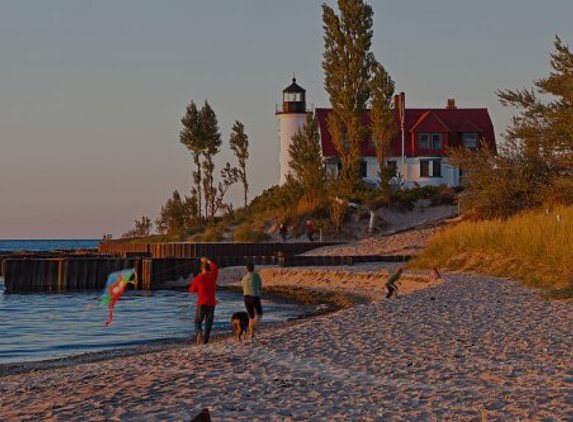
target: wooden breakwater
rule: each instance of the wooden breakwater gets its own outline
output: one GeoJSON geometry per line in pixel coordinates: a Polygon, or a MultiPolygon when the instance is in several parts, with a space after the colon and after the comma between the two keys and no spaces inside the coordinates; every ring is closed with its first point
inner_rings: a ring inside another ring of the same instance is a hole
{"type": "Polygon", "coordinates": [[[3,260],[1,266],[6,292],[57,292],[91,290],[100,290],[104,288],[109,274],[115,271],[127,268],[134,268],[139,276],[139,281],[135,288],[145,290],[151,290],[157,285],[164,285],[181,278],[187,278],[198,273],[200,263],[194,259],[165,259],[135,258],[100,257],[78,258],[74,257],[60,258],[7,258],[3,260]]]}
{"type": "Polygon", "coordinates": [[[342,242],[311,242],[289,243],[279,242],[257,243],[234,243],[230,242],[214,243],[173,242],[165,243],[143,244],[124,243],[117,241],[108,241],[99,243],[98,253],[125,256],[141,254],[156,258],[189,258],[205,256],[215,259],[219,259],[223,257],[286,256],[292,256],[301,254],[317,248],[342,244],[342,242]]]}
{"type": "Polygon", "coordinates": [[[259,265],[279,265],[284,267],[303,266],[338,266],[369,262],[406,262],[410,256],[304,256],[298,255],[313,249],[340,244],[340,242],[266,243],[186,243],[132,244],[117,242],[102,242],[98,250],[100,254],[24,253],[5,253],[0,256],[0,275],[4,280],[6,292],[58,292],[103,289],[108,275],[112,272],[127,268],[134,268],[140,277],[137,289],[150,290],[165,287],[199,273],[199,256],[209,256],[220,267],[243,266],[249,261],[259,265]]]}
{"type": "Polygon", "coordinates": [[[379,255],[353,255],[331,256],[326,255],[322,256],[310,256],[305,255],[301,256],[289,256],[279,260],[279,265],[286,267],[315,266],[352,266],[361,263],[372,263],[376,262],[393,263],[407,262],[412,257],[407,255],[391,255],[387,256],[379,255]]]}

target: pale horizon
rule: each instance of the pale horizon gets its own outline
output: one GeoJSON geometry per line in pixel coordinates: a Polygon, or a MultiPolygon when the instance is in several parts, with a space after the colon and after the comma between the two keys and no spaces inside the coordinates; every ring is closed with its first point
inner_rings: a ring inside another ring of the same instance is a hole
{"type": "MultiPolygon", "coordinates": [[[[0,202],[0,239],[98,239],[106,232],[118,237],[133,227],[133,220],[145,214],[155,220],[160,208],[176,189],[184,195],[189,193],[192,166],[190,153],[179,143],[180,120],[191,99],[200,105],[207,99],[218,116],[224,146],[217,159],[217,172],[226,161],[236,163],[227,143],[234,120],[242,121],[250,140],[251,152],[248,168],[251,187],[250,199],[278,182],[279,148],[275,107],[295,71],[298,83],[307,90],[307,103],[316,107],[330,106],[323,88],[321,3],[298,0],[287,2],[250,1],[237,6],[236,1],[194,2],[176,1],[162,4],[148,0],[85,2],[56,0],[0,3],[0,202]]],[[[407,107],[444,107],[448,98],[455,98],[458,107],[487,107],[499,142],[512,114],[500,105],[494,92],[501,88],[525,88],[550,72],[549,60],[556,34],[567,44],[573,44],[573,1],[557,0],[544,4],[531,0],[486,1],[464,4],[450,0],[418,1],[404,3],[369,1],[374,10],[374,53],[396,82],[396,90],[406,92],[407,107]]],[[[237,206],[242,203],[242,190],[237,185],[228,197],[237,206]]]]}

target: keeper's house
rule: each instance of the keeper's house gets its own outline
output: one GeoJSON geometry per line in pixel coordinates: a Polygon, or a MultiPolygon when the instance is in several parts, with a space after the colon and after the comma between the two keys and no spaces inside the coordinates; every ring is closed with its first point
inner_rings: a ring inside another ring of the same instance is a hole
{"type": "MultiPolygon", "coordinates": [[[[445,184],[453,187],[461,184],[462,170],[448,163],[447,148],[458,147],[476,149],[484,142],[491,150],[496,151],[496,145],[493,125],[486,108],[457,108],[454,99],[448,100],[445,108],[405,108],[405,96],[403,93],[395,97],[396,121],[397,134],[391,144],[392,155],[387,160],[395,175],[394,183],[402,183],[407,187],[445,184]]],[[[290,169],[288,165],[288,148],[292,140],[292,135],[304,124],[307,114],[313,112],[306,107],[305,90],[294,82],[283,91],[283,106],[275,111],[279,121],[280,155],[280,183],[283,184],[290,169]]],[[[332,109],[318,108],[314,110],[319,130],[322,153],[328,171],[338,172],[339,164],[338,153],[332,141],[326,119],[332,109]]],[[[373,181],[378,181],[378,167],[375,155],[375,147],[371,139],[365,139],[362,144],[362,178],[373,181]]],[[[369,113],[367,110],[363,117],[364,124],[370,125],[369,113]]]]}

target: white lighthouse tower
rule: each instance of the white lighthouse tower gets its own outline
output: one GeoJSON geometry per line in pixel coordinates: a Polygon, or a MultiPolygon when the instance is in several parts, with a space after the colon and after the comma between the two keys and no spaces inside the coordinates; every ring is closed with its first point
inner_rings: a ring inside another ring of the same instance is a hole
{"type": "Polygon", "coordinates": [[[306,116],[310,113],[306,108],[305,90],[296,83],[296,78],[293,77],[292,84],[283,90],[283,97],[282,108],[275,111],[279,122],[279,132],[280,150],[279,154],[280,166],[280,179],[279,184],[282,185],[286,182],[286,176],[292,172],[288,163],[290,159],[289,152],[289,146],[291,145],[293,136],[304,124],[306,120],[306,116]]]}

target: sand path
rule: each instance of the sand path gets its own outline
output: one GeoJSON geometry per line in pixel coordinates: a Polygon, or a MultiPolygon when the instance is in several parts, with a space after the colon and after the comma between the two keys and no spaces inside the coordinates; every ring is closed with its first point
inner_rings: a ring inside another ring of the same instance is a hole
{"type": "Polygon", "coordinates": [[[192,347],[63,368],[0,378],[0,419],[12,421],[39,420],[102,420],[153,421],[188,420],[204,406],[210,407],[214,421],[302,421],[455,420],[573,420],[573,311],[569,304],[542,301],[532,292],[512,282],[484,276],[449,274],[444,284],[392,300],[359,306],[284,327],[264,330],[256,343],[240,346],[226,340],[203,347],[192,347]]]}

